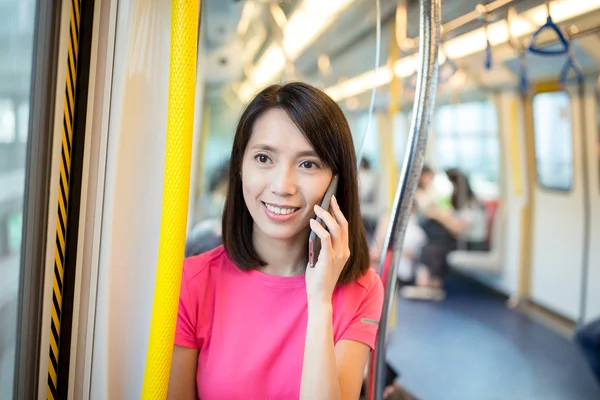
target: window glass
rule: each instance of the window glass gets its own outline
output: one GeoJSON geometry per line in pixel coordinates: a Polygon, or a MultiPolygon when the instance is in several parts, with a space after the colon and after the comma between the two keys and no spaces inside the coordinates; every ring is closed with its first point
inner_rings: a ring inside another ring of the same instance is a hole
{"type": "MultiPolygon", "coordinates": [[[[599,178],[600,176],[600,77],[598,80],[598,88],[596,100],[597,108],[597,117],[598,131],[597,136],[598,140],[596,152],[597,156],[599,171],[599,178]]],[[[599,181],[599,186],[600,184],[600,179],[599,181]]]]}
{"type": "Polygon", "coordinates": [[[34,22],[36,2],[32,0],[2,0],[0,4],[0,269],[2,276],[0,280],[0,351],[0,398],[9,399],[13,397],[13,390],[16,344],[17,306],[19,285],[21,240],[23,235],[22,226],[26,161],[26,146],[29,139],[29,106],[30,86],[33,57],[34,22]]]}
{"type": "Polygon", "coordinates": [[[570,190],[573,182],[573,149],[571,119],[570,100],[567,92],[549,92],[537,94],[533,100],[533,110],[536,164],[538,183],[543,188],[554,190],[570,190]]]}
{"type": "Polygon", "coordinates": [[[443,170],[450,168],[458,168],[471,178],[477,181],[497,182],[499,173],[499,159],[498,124],[495,106],[489,102],[470,102],[464,103],[443,105],[437,108],[434,118],[435,139],[433,143],[433,162],[438,169],[443,170]]]}
{"type": "Polygon", "coordinates": [[[410,117],[409,113],[398,113],[394,118],[394,126],[393,133],[394,137],[393,141],[394,149],[394,157],[396,164],[396,168],[400,169],[404,161],[406,149],[410,127],[410,117]]]}
{"type": "Polygon", "coordinates": [[[4,98],[5,99],[0,98],[0,143],[11,143],[15,141],[16,134],[15,127],[15,116],[13,104],[11,100],[4,98]]]}

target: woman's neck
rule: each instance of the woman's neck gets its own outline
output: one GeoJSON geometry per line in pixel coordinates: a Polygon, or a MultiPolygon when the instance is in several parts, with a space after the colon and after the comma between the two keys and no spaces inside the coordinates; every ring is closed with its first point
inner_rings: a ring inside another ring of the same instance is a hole
{"type": "Polygon", "coordinates": [[[263,268],[262,266],[261,271],[268,274],[278,276],[296,276],[304,273],[307,265],[308,241],[308,230],[301,232],[295,237],[289,240],[281,240],[270,238],[265,235],[255,226],[253,230],[253,245],[260,258],[267,264],[263,268]]]}

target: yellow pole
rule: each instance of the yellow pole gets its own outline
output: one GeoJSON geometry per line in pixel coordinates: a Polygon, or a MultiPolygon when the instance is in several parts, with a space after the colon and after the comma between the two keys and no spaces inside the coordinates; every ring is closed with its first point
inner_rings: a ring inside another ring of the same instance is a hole
{"type": "MultiPolygon", "coordinates": [[[[389,90],[388,129],[383,134],[382,147],[382,151],[386,153],[383,159],[386,165],[385,172],[388,178],[388,209],[392,206],[398,180],[398,170],[396,166],[396,160],[394,160],[394,120],[400,109],[401,82],[395,73],[393,75],[389,90]]],[[[396,29],[397,31],[396,21],[394,21],[390,41],[389,65],[393,66],[399,58],[400,49],[397,40],[396,29]]],[[[399,27],[405,30],[407,27],[399,27]]],[[[402,7],[402,4],[397,7],[402,7]]]]}
{"type": "Polygon", "coordinates": [[[168,387],[177,313],[183,262],[189,199],[196,77],[197,43],[201,0],[173,0],[171,20],[170,63],[166,156],[160,239],[155,291],[148,349],[142,394],[142,399],[165,399],[168,387]]]}

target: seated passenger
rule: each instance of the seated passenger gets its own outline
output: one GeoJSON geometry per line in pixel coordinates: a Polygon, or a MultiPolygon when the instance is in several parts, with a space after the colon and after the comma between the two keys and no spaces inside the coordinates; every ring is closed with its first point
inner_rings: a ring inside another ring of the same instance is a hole
{"type": "Polygon", "coordinates": [[[446,256],[456,248],[456,240],[452,232],[441,222],[434,218],[444,212],[439,205],[439,198],[433,186],[434,174],[432,168],[424,165],[414,199],[419,224],[425,234],[426,239],[420,250],[415,276],[415,286],[406,286],[402,288],[401,293],[403,297],[411,299],[434,300],[441,300],[445,298],[444,283],[444,277],[447,269],[446,256]]]}
{"type": "Polygon", "coordinates": [[[221,229],[222,214],[226,198],[229,175],[229,161],[226,161],[221,167],[216,170],[211,179],[209,186],[209,193],[200,205],[198,212],[201,222],[195,225],[190,232],[186,241],[185,252],[185,257],[189,257],[200,254],[213,249],[222,244],[221,229]]]}
{"type": "Polygon", "coordinates": [[[446,173],[448,178],[452,184],[453,188],[451,199],[452,210],[445,212],[437,210],[431,213],[430,217],[434,218],[444,225],[460,242],[465,242],[468,250],[478,250],[480,251],[489,250],[487,243],[488,222],[484,206],[477,199],[469,184],[468,179],[465,174],[456,169],[449,169],[446,173]]]}
{"type": "MultiPolygon", "coordinates": [[[[416,209],[414,205],[406,227],[400,261],[397,271],[397,277],[401,283],[406,283],[414,279],[414,273],[420,257],[422,249],[427,240],[426,234],[419,224],[416,209]]],[[[378,222],[374,238],[370,248],[371,262],[372,267],[377,269],[379,265],[384,243],[386,238],[389,221],[389,215],[385,214],[378,222]]]]}
{"type": "Polygon", "coordinates": [[[383,286],[377,273],[369,267],[368,246],[360,215],[355,152],[348,124],[339,106],[323,92],[304,83],[291,83],[284,85],[272,85],[260,92],[247,106],[238,124],[232,148],[228,190],[222,221],[223,245],[211,251],[185,260],[168,393],[168,399],[305,399],[358,398],[369,353],[374,347],[383,304],[383,286]],[[320,237],[322,249],[315,267],[307,267],[308,236],[312,229],[320,237]],[[339,174],[340,182],[329,213],[318,206],[334,174],[339,174]],[[316,216],[322,218],[328,230],[315,221],[316,216]]]}

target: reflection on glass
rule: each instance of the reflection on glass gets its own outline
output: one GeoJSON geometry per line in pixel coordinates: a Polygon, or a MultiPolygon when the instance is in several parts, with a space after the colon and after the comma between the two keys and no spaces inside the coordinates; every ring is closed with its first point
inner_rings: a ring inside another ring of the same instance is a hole
{"type": "Polygon", "coordinates": [[[560,190],[571,190],[573,178],[573,149],[570,102],[567,92],[551,92],[537,94],[533,100],[533,111],[535,146],[537,173],[539,185],[547,189],[560,190]]]}
{"type": "Polygon", "coordinates": [[[2,277],[0,281],[0,359],[0,398],[7,399],[12,398],[15,358],[17,310],[17,300],[19,281],[20,251],[22,235],[22,225],[26,154],[26,145],[28,138],[29,93],[31,76],[35,7],[35,0],[5,0],[0,2],[0,273],[2,277]]]}

